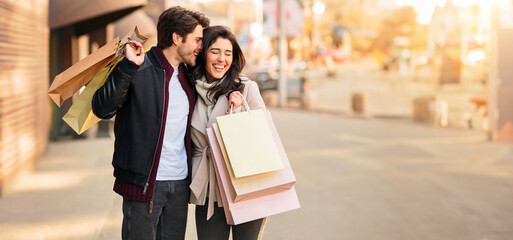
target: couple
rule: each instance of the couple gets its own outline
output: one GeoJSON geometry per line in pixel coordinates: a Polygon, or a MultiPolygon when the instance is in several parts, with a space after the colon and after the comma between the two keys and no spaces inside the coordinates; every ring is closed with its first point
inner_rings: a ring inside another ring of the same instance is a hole
{"type": "Polygon", "coordinates": [[[196,205],[196,224],[198,239],[228,239],[231,228],[234,240],[241,239],[248,240],[261,238],[266,219],[260,219],[234,226],[228,225],[224,214],[206,137],[206,128],[213,126],[216,116],[228,114],[231,104],[236,111],[242,111],[243,95],[252,109],[266,109],[256,83],[241,75],[245,59],[234,35],[228,28],[221,26],[209,26],[209,19],[202,14],[179,7],[173,7],[166,10],[160,15],[157,26],[158,45],[145,53],[140,43],[132,42],[141,49],[140,54],[130,45],[126,45],[126,57],[116,67],[104,85],[96,91],[92,100],[92,108],[95,115],[105,120],[116,115],[114,131],[115,137],[113,161],[115,181],[113,190],[123,197],[122,239],[184,239],[189,202],[196,205]]]}

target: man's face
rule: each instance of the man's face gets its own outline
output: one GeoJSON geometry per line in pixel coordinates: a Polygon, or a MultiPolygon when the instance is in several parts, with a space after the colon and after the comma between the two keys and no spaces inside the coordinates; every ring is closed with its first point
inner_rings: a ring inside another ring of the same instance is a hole
{"type": "Polygon", "coordinates": [[[197,25],[193,32],[185,36],[185,41],[186,42],[182,41],[177,44],[178,48],[178,55],[181,62],[185,63],[189,66],[194,66],[196,63],[196,57],[201,51],[202,47],[203,29],[201,25],[197,25]]]}

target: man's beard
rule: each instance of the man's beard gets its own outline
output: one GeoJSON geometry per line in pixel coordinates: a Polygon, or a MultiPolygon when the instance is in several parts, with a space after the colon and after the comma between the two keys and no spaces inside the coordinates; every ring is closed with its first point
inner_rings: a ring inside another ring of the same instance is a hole
{"type": "Polygon", "coordinates": [[[194,52],[195,51],[187,52],[184,45],[181,45],[178,49],[178,56],[181,58],[182,62],[183,62],[189,66],[195,66],[195,61],[194,59],[193,61],[191,56],[194,56],[194,52]]]}

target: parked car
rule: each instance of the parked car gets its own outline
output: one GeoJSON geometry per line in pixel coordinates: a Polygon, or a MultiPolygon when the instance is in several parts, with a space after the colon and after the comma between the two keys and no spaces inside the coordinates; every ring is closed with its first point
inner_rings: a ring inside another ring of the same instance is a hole
{"type": "MultiPolygon", "coordinates": [[[[288,69],[286,72],[287,99],[292,99],[303,100],[305,91],[308,87],[307,82],[304,75],[304,71],[306,67],[306,64],[302,64],[302,62],[289,62],[288,65],[288,69]]],[[[261,92],[270,91],[277,91],[279,86],[279,66],[270,64],[265,64],[259,68],[251,74],[251,78],[257,83],[259,87],[261,92]]]]}

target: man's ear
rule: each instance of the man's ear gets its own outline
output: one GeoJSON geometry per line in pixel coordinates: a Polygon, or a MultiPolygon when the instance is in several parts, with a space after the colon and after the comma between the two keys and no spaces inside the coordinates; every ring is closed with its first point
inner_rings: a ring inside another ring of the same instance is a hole
{"type": "Polygon", "coordinates": [[[181,37],[183,36],[181,36],[175,32],[172,35],[174,45],[178,45],[178,43],[181,43],[183,38],[181,37]]]}

